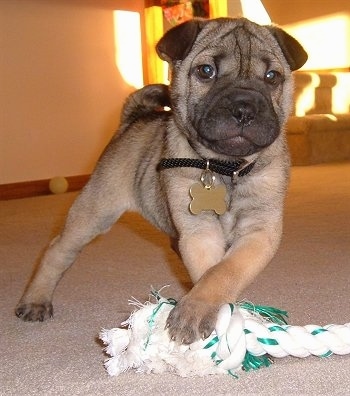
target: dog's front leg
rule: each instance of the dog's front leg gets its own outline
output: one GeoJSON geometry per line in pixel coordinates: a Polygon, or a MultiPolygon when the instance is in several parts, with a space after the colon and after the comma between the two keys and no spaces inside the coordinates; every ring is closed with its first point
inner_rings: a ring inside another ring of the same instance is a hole
{"type": "Polygon", "coordinates": [[[221,261],[225,253],[225,241],[221,226],[209,222],[206,228],[196,226],[192,224],[192,228],[181,234],[178,243],[177,248],[195,286],[177,305],[171,312],[167,322],[167,326],[171,337],[180,343],[189,344],[196,339],[209,336],[211,332],[208,334],[208,324],[213,322],[215,323],[217,307],[209,301],[204,300],[200,295],[196,296],[194,291],[197,287],[202,275],[221,261]]]}
{"type": "Polygon", "coordinates": [[[200,272],[195,271],[196,263],[205,271],[189,293],[183,297],[174,309],[170,313],[167,324],[171,338],[180,343],[189,344],[201,338],[206,339],[214,329],[217,317],[217,313],[221,305],[235,301],[240,293],[271,260],[278,246],[281,233],[262,230],[240,237],[227,252],[221,260],[206,269],[203,265],[203,258],[207,253],[210,257],[211,250],[215,242],[214,238],[202,239],[201,250],[193,250],[192,257],[185,255],[184,260],[189,259],[193,261],[189,266],[192,270],[194,277],[200,276],[200,272]],[[201,253],[196,257],[196,251],[201,253]]]}

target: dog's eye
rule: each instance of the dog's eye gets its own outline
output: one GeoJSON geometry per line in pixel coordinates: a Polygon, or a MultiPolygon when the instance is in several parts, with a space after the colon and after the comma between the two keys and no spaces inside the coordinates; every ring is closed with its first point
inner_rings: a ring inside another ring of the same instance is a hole
{"type": "Polygon", "coordinates": [[[274,70],[269,70],[265,75],[265,81],[270,84],[272,85],[276,85],[280,82],[282,77],[280,73],[279,72],[274,70]]]}
{"type": "Polygon", "coordinates": [[[199,78],[200,77],[202,79],[211,79],[215,77],[216,73],[216,71],[214,67],[210,65],[206,64],[202,65],[200,65],[196,68],[196,72],[199,78]]]}

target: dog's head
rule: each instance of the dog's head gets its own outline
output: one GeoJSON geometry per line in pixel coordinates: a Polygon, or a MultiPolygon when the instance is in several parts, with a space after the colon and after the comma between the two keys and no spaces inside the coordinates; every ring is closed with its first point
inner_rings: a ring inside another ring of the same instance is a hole
{"type": "Polygon", "coordinates": [[[246,19],[219,18],[212,20],[192,20],[169,30],[158,43],[157,50],[159,56],[170,64],[172,74],[171,91],[171,103],[176,121],[182,130],[186,133],[191,144],[200,153],[203,149],[227,156],[246,156],[258,152],[271,145],[280,134],[292,106],[292,95],[293,89],[291,72],[301,67],[307,61],[307,54],[296,40],[279,28],[271,26],[260,26],[246,19]]]}

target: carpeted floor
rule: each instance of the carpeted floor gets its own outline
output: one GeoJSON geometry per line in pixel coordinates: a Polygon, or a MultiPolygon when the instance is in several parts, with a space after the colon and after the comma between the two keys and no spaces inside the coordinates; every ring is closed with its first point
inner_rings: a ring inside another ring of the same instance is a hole
{"type": "MultiPolygon", "coordinates": [[[[247,373],[242,372],[237,380],[227,375],[198,378],[183,378],[173,375],[146,375],[129,372],[117,377],[109,377],[103,367],[104,353],[96,337],[102,327],[109,328],[118,326],[129,314],[128,299],[133,296],[141,301],[147,300],[150,286],[157,288],[169,284],[166,294],[178,298],[190,287],[190,280],[177,257],[169,248],[167,238],[149,225],[137,215],[128,214],[106,235],[97,239],[84,250],[73,268],[68,272],[56,291],[54,302],[55,318],[45,323],[24,323],[15,317],[14,309],[33,267],[44,247],[58,230],[75,195],[69,194],[0,202],[0,338],[0,395],[7,395],[277,395],[288,394],[301,395],[350,394],[350,356],[332,356],[326,359],[312,357],[301,359],[289,357],[276,360],[274,366],[247,373]]],[[[270,265],[246,291],[241,297],[259,304],[270,305],[286,309],[290,314],[290,323],[299,325],[336,323],[343,324],[350,321],[350,163],[293,168],[292,180],[286,205],[284,237],[279,252],[270,265]]]]}

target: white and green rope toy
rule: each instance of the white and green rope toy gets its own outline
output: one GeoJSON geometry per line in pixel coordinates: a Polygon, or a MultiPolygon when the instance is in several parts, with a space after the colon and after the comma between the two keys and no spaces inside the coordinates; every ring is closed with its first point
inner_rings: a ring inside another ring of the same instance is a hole
{"type": "Polygon", "coordinates": [[[317,325],[291,326],[286,324],[287,312],[272,307],[258,306],[245,302],[237,304],[224,304],[219,311],[215,329],[209,338],[187,345],[178,345],[170,339],[165,324],[169,313],[176,304],[175,300],[162,298],[157,291],[151,293],[156,299],[156,303],[149,302],[142,304],[136,301],[129,302],[139,308],[121,325],[128,327],[101,331],[100,336],[106,346],[105,350],[111,357],[105,361],[105,367],[112,377],[132,368],[138,372],[151,373],[173,372],[181,376],[204,376],[209,374],[228,373],[233,376],[237,376],[236,371],[242,369],[247,371],[270,365],[273,357],[280,358],[290,355],[295,357],[304,358],[310,355],[327,357],[333,354],[344,355],[350,353],[350,323],[343,325],[332,324],[322,327],[317,325]]]}

